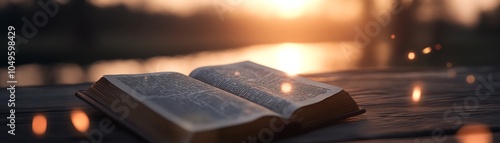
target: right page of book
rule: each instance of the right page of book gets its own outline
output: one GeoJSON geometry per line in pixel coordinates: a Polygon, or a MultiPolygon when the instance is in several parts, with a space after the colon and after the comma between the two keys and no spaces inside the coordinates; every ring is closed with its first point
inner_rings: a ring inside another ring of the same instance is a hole
{"type": "Polygon", "coordinates": [[[238,63],[226,65],[202,67],[191,72],[190,76],[201,81],[229,92],[263,106],[281,115],[286,118],[290,118],[295,110],[301,107],[319,102],[341,91],[342,88],[318,82],[305,78],[297,76],[291,76],[284,72],[280,71],[248,61],[238,63]]]}

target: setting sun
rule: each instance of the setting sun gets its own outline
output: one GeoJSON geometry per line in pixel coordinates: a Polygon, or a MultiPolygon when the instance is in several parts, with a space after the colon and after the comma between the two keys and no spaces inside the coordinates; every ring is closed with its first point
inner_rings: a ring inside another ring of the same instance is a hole
{"type": "Polygon", "coordinates": [[[271,3],[274,8],[276,8],[277,12],[277,14],[281,17],[289,19],[291,19],[299,17],[303,15],[306,9],[305,5],[306,5],[308,1],[306,0],[271,0],[271,3]]]}
{"type": "Polygon", "coordinates": [[[277,60],[280,66],[281,67],[277,67],[290,75],[295,75],[301,73],[302,57],[302,53],[299,45],[295,44],[288,43],[280,45],[280,52],[278,53],[277,60]]]}

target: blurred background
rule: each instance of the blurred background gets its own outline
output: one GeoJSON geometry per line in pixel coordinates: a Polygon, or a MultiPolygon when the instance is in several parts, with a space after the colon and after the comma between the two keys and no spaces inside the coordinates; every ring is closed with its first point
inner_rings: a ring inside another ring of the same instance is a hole
{"type": "MultiPolygon", "coordinates": [[[[306,74],[368,68],[419,67],[440,67],[444,69],[465,66],[477,67],[482,66],[498,66],[500,62],[500,9],[500,0],[378,0],[374,1],[362,0],[55,0],[1,0],[0,5],[0,26],[6,34],[8,26],[14,26],[16,30],[16,74],[19,86],[28,86],[70,84],[93,82],[105,74],[127,74],[166,71],[174,71],[188,74],[192,70],[201,66],[232,63],[245,60],[249,60],[294,74],[306,74]]],[[[7,86],[7,59],[2,58],[6,61],[0,63],[1,86],[7,86]]],[[[7,43],[6,36],[0,42],[7,43]]],[[[448,74],[454,76],[453,69],[448,74]]],[[[1,50],[7,52],[7,46],[1,50]]]]}

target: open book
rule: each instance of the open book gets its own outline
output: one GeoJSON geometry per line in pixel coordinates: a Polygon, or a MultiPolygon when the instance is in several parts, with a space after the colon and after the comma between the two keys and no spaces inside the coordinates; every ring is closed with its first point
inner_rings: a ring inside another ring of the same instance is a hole
{"type": "Polygon", "coordinates": [[[352,116],[364,113],[365,109],[359,108],[357,104],[347,92],[338,87],[318,82],[297,76],[291,76],[283,72],[248,61],[228,65],[201,67],[191,72],[189,76],[173,72],[167,72],[140,74],[106,75],[99,80],[86,90],[76,92],[77,96],[102,111],[151,142],[252,142],[256,140],[262,142],[272,140],[276,135],[289,130],[303,130],[317,127],[325,124],[352,116]]]}

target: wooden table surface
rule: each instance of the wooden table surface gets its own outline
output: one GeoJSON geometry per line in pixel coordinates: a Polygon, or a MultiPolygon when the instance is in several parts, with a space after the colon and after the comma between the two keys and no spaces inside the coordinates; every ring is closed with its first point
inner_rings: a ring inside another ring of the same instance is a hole
{"type": "MultiPolygon", "coordinates": [[[[308,75],[303,75],[314,80],[342,87],[352,95],[359,105],[367,110],[365,114],[347,119],[335,124],[299,135],[278,140],[276,142],[336,142],[341,141],[364,142],[457,142],[462,133],[482,128],[465,128],[469,125],[480,125],[486,132],[480,136],[475,136],[474,140],[485,139],[491,139],[495,142],[500,142],[500,67],[459,67],[454,69],[436,68],[406,68],[366,69],[350,71],[308,75]],[[420,96],[413,96],[413,91],[420,89],[420,96]],[[482,95],[490,92],[490,96],[482,95]],[[466,81],[468,75],[470,84],[466,81]]],[[[9,97],[4,87],[1,92],[0,101],[4,102],[0,107],[1,127],[0,142],[92,142],[93,140],[105,142],[146,142],[137,135],[113,121],[115,128],[112,132],[106,133],[99,129],[99,122],[109,119],[106,115],[86,104],[74,95],[75,91],[88,88],[91,84],[86,84],[34,87],[17,87],[16,92],[16,136],[7,134],[8,110],[6,103],[9,97]],[[89,117],[90,125],[85,132],[79,132],[72,123],[71,111],[82,110],[89,117]],[[33,130],[33,120],[35,115],[44,116],[47,121],[46,132],[40,135],[36,135],[33,130]]]]}

